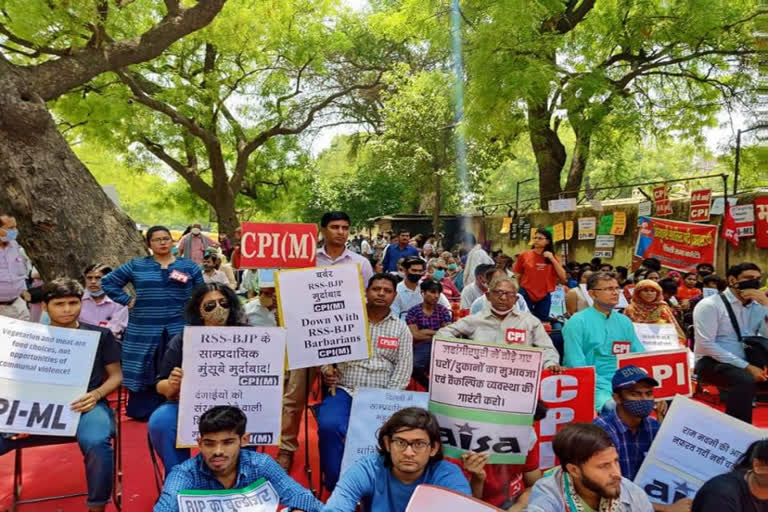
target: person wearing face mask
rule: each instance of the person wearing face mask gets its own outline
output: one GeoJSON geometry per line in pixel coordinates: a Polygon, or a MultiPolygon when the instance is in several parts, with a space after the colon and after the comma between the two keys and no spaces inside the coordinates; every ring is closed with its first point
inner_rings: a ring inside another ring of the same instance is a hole
{"type": "Polygon", "coordinates": [[[614,274],[605,272],[594,272],[587,281],[587,291],[593,302],[592,306],[573,315],[565,324],[562,331],[564,342],[563,366],[571,368],[589,366],[594,366],[596,375],[595,406],[599,412],[607,403],[607,408],[611,410],[613,402],[611,398],[612,393],[611,380],[617,366],[616,355],[645,351],[635,332],[632,322],[628,317],[614,311],[615,306],[619,303],[620,288],[614,274]]]}
{"type": "Polygon", "coordinates": [[[16,240],[18,233],[16,218],[6,213],[0,215],[0,315],[27,321],[30,321],[30,314],[25,301],[21,297],[22,292],[26,291],[26,284],[27,262],[22,250],[16,240]]]}
{"type": "Polygon", "coordinates": [[[435,259],[429,261],[434,265],[433,278],[442,285],[444,294],[451,304],[452,306],[457,302],[457,309],[460,302],[461,293],[455,285],[451,277],[447,276],[448,269],[448,265],[442,257],[435,259]]]}
{"type": "Polygon", "coordinates": [[[759,289],[761,285],[761,270],[755,263],[743,262],[729,267],[726,276],[729,285],[725,292],[702,299],[693,312],[696,362],[695,371],[705,382],[718,386],[727,386],[726,413],[748,423],[752,423],[752,403],[758,388],[768,389],[767,361],[754,349],[747,350],[743,339],[748,336],[768,336],[768,297],[759,289]]]}
{"type": "Polygon", "coordinates": [[[712,264],[706,263],[699,263],[696,267],[696,273],[698,284],[696,286],[703,290],[704,285],[703,280],[707,277],[714,274],[716,272],[712,264]]]}
{"type": "Polygon", "coordinates": [[[412,376],[426,391],[429,387],[429,381],[428,377],[431,355],[432,338],[437,330],[449,324],[452,319],[451,311],[437,303],[442,290],[442,284],[432,279],[425,279],[421,283],[420,287],[424,302],[408,310],[405,320],[413,337],[413,371],[412,376]]]}
{"type": "MultiPolygon", "coordinates": [[[[177,427],[179,396],[183,374],[182,365],[183,343],[183,333],[179,333],[170,340],[158,368],[155,387],[158,393],[164,396],[167,401],[158,407],[149,418],[148,430],[151,443],[162,461],[166,474],[170,473],[172,468],[188,459],[190,455],[190,449],[176,448],[177,427]]],[[[228,286],[217,283],[206,283],[196,288],[185,307],[185,315],[188,325],[210,327],[233,326],[242,326],[243,313],[238,298],[228,286]]]]}
{"type": "MultiPolygon", "coordinates": [[[[396,290],[397,294],[391,308],[392,314],[397,318],[404,321],[409,310],[423,302],[423,298],[419,288],[419,284],[425,273],[425,264],[423,260],[417,257],[412,257],[406,259],[403,263],[403,267],[405,276],[404,280],[398,284],[396,290]]],[[[439,304],[449,310],[451,309],[450,303],[442,292],[438,300],[439,304]]]]}
{"type": "Polygon", "coordinates": [[[189,232],[183,236],[178,243],[179,252],[180,256],[189,259],[202,266],[206,249],[212,246],[217,248],[218,244],[206,236],[202,234],[202,229],[200,224],[193,224],[189,232]]]}
{"type": "Polygon", "coordinates": [[[112,268],[98,263],[88,265],[84,271],[85,292],[82,298],[82,308],[79,317],[79,321],[92,325],[96,325],[110,329],[117,340],[121,339],[128,322],[129,311],[127,307],[117,303],[107,296],[101,285],[102,278],[111,272],[112,268]]]}

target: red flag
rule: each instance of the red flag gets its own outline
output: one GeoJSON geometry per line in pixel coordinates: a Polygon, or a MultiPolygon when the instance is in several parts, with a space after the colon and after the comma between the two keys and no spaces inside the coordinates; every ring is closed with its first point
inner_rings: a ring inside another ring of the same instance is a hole
{"type": "Polygon", "coordinates": [[[734,248],[739,246],[739,237],[737,231],[736,223],[732,215],[730,203],[725,200],[725,210],[723,219],[722,232],[721,237],[730,243],[734,248]]]}

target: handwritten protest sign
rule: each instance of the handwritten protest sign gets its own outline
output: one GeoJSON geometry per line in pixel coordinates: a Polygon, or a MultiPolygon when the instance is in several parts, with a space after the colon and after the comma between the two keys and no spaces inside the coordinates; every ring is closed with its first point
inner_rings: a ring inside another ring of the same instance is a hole
{"type": "Polygon", "coordinates": [[[654,397],[657,401],[673,398],[677,395],[691,396],[691,386],[689,362],[689,351],[686,347],[672,350],[617,355],[618,369],[629,365],[633,365],[643,369],[659,383],[658,387],[654,388],[654,397]]]}
{"type": "Polygon", "coordinates": [[[402,391],[374,388],[359,388],[354,394],[350,414],[341,468],[341,474],[362,458],[376,452],[378,430],[393,413],[409,407],[419,407],[424,409],[428,407],[429,394],[425,392],[402,391]]]}
{"type": "Polygon", "coordinates": [[[577,208],[577,202],[576,198],[566,198],[568,199],[548,200],[548,211],[551,213],[555,213],[571,211],[575,211],[577,208]]]}
{"type": "Polygon", "coordinates": [[[754,204],[747,204],[731,207],[731,213],[736,224],[737,235],[741,238],[755,237],[755,227],[754,204]]]}
{"type": "Polygon", "coordinates": [[[2,336],[0,349],[0,432],[39,434],[59,436],[73,436],[76,432],[81,414],[70,411],[70,403],[85,394],[99,341],[99,333],[95,331],[54,327],[0,316],[0,332],[2,336]]]}
{"type": "Polygon", "coordinates": [[[357,264],[277,272],[276,279],[279,301],[279,316],[288,333],[288,365],[290,369],[295,369],[349,361],[367,359],[370,354],[370,346],[362,280],[359,268],[357,264]]]}
{"type": "Polygon", "coordinates": [[[199,418],[208,409],[217,405],[233,405],[238,407],[246,414],[251,445],[274,445],[278,442],[282,412],[282,399],[286,330],[278,327],[186,327],[184,331],[183,354],[183,375],[180,393],[177,442],[178,447],[196,446],[199,418]]]}
{"type": "Polygon", "coordinates": [[[652,502],[668,504],[684,496],[692,498],[696,491],[706,481],[713,477],[731,470],[733,465],[751,443],[764,437],[760,429],[729,416],[717,410],[679,395],[674,401],[639,471],[635,481],[648,495],[652,502]]]}
{"type": "Polygon", "coordinates": [[[177,496],[180,512],[217,512],[221,511],[236,512],[276,512],[279,506],[279,498],[272,484],[264,479],[260,479],[247,487],[240,489],[218,490],[180,490],[177,496]]]}
{"type": "Polygon", "coordinates": [[[597,222],[596,217],[582,217],[578,219],[578,240],[586,240],[595,239],[597,231],[597,222]]]}
{"type": "Polygon", "coordinates": [[[448,489],[436,486],[425,484],[420,484],[414,491],[404,512],[445,512],[449,510],[467,512],[499,512],[501,510],[482,501],[448,489]]]}
{"type": "Polygon", "coordinates": [[[638,338],[647,351],[652,351],[676,349],[680,347],[676,327],[672,324],[653,324],[633,323],[634,328],[638,338]]]}
{"type": "Polygon", "coordinates": [[[481,343],[476,341],[436,337],[433,342],[430,377],[430,398],[429,409],[437,418],[440,425],[444,454],[450,457],[459,457],[467,451],[490,452],[489,463],[519,464],[524,462],[530,447],[530,435],[537,399],[543,356],[539,349],[520,345],[508,346],[481,343]]]}
{"type": "Polygon", "coordinates": [[[241,249],[241,268],[300,268],[311,267],[315,266],[318,231],[316,224],[258,223],[244,222],[242,226],[241,249]]]}
{"type": "Polygon", "coordinates": [[[610,232],[611,235],[617,235],[619,236],[624,235],[627,225],[627,221],[626,212],[620,211],[614,211],[613,214],[613,220],[610,232]]]}
{"type": "Polygon", "coordinates": [[[548,409],[546,417],[539,422],[535,423],[536,431],[539,442],[539,454],[540,468],[547,469],[554,467],[557,463],[552,446],[552,442],[557,432],[569,423],[578,422],[591,422],[595,414],[595,372],[594,367],[568,368],[561,374],[554,374],[546,370],[542,372],[540,391],[540,399],[548,409]]]}

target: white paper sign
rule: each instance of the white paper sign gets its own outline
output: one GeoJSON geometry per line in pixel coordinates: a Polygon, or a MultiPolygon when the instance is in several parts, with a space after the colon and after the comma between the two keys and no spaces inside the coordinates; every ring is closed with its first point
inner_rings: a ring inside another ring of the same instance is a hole
{"type": "Polygon", "coordinates": [[[596,217],[582,217],[578,219],[578,240],[586,240],[595,239],[597,230],[597,221],[596,217]]]}
{"type": "Polygon", "coordinates": [[[652,212],[652,201],[643,201],[638,204],[638,216],[651,216],[652,212]]]}
{"type": "Polygon", "coordinates": [[[731,210],[734,220],[737,224],[737,233],[740,238],[750,237],[754,237],[755,231],[754,204],[746,204],[732,207],[731,210]]]}
{"type": "Polygon", "coordinates": [[[577,208],[577,202],[576,198],[567,198],[569,199],[549,200],[548,205],[548,209],[550,213],[555,213],[571,211],[575,211],[577,208]]]}
{"type": "MultiPolygon", "coordinates": [[[[712,200],[710,211],[710,215],[720,215],[724,214],[724,197],[717,197],[712,200]]],[[[738,202],[738,198],[734,197],[729,197],[728,201],[733,208],[738,202]]]]}
{"type": "Polygon", "coordinates": [[[646,492],[652,502],[664,504],[671,504],[682,499],[688,498],[693,499],[700,486],[698,483],[688,481],[678,473],[665,470],[664,468],[655,464],[649,464],[643,473],[635,478],[635,483],[646,492]]]}
{"type": "Polygon", "coordinates": [[[663,501],[664,496],[660,490],[664,483],[682,487],[683,482],[688,483],[688,488],[697,489],[705,482],[715,476],[730,471],[735,463],[751,443],[765,436],[760,429],[729,416],[717,410],[685,397],[678,395],[674,400],[664,421],[635,479],[650,497],[651,501],[662,503],[674,501],[674,489],[666,494],[668,501],[663,501]],[[678,475],[677,479],[670,483],[668,475],[678,475]]]}
{"type": "Polygon", "coordinates": [[[634,328],[638,338],[647,351],[652,351],[671,350],[680,348],[677,331],[673,324],[655,324],[633,323],[634,328]]]}
{"type": "Polygon", "coordinates": [[[288,368],[295,369],[370,358],[370,344],[362,281],[358,264],[285,271],[276,274],[279,302],[279,316],[288,333],[288,368]]]}
{"type": "Polygon", "coordinates": [[[613,257],[613,249],[596,249],[594,252],[594,257],[610,259],[614,258],[613,257]]]}
{"type": "Polygon", "coordinates": [[[341,466],[341,475],[358,461],[366,456],[377,452],[377,434],[379,429],[391,415],[400,410],[411,407],[419,407],[424,409],[428,408],[429,394],[425,392],[401,391],[373,388],[359,388],[355,392],[353,397],[348,428],[344,446],[344,453],[341,466]]]}
{"type": "Polygon", "coordinates": [[[614,248],[615,244],[615,235],[597,235],[595,242],[595,249],[610,249],[614,248]]]}
{"type": "Polygon", "coordinates": [[[486,503],[468,496],[461,494],[451,490],[426,484],[422,484],[416,487],[406,508],[405,512],[445,512],[450,511],[473,512],[497,512],[501,510],[486,503]]]}
{"type": "Polygon", "coordinates": [[[286,330],[278,327],[186,327],[184,331],[183,352],[183,375],[180,393],[177,442],[178,447],[196,446],[200,416],[211,407],[218,405],[232,405],[240,408],[246,415],[250,445],[272,445],[277,444],[281,428],[283,383],[286,330]]]}
{"type": "Polygon", "coordinates": [[[0,316],[0,432],[41,434],[57,436],[75,436],[81,414],[70,411],[70,403],[86,393],[100,337],[99,331],[54,327],[0,316]]]}
{"type": "Polygon", "coordinates": [[[212,490],[181,490],[177,496],[180,512],[276,512],[279,506],[279,496],[270,482],[261,479],[242,489],[216,491],[212,490]]]}

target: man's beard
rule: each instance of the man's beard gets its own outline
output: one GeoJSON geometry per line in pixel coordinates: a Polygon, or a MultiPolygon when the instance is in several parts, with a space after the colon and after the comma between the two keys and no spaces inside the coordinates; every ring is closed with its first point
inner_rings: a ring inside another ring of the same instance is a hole
{"type": "Polygon", "coordinates": [[[612,491],[605,487],[601,486],[596,482],[590,479],[587,475],[582,472],[581,482],[583,486],[599,495],[601,498],[610,499],[615,499],[619,498],[620,494],[620,480],[619,485],[616,491],[612,491]]]}

